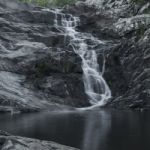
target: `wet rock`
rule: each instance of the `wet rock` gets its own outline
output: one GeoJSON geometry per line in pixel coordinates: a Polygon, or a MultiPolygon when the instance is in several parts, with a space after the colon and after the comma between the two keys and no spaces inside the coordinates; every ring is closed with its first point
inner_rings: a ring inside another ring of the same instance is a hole
{"type": "Polygon", "coordinates": [[[104,77],[109,85],[112,92],[112,99],[107,106],[123,109],[127,109],[129,108],[133,109],[142,108],[149,108],[149,88],[150,90],[149,81],[149,51],[150,53],[149,44],[150,36],[149,27],[150,29],[149,20],[149,12],[147,11],[149,7],[149,2],[137,3],[125,0],[126,1],[107,1],[85,0],[87,1],[76,4],[75,8],[78,8],[79,12],[72,8],[72,13],[78,15],[82,12],[81,18],[82,18],[81,24],[79,26],[79,30],[85,32],[89,32],[93,34],[99,38],[105,40],[109,43],[107,48],[102,46],[97,50],[98,56],[98,60],[101,67],[104,62],[105,57],[105,70],[104,77]],[[100,51],[104,51],[105,56],[104,58],[100,51]]]}
{"type": "Polygon", "coordinates": [[[63,32],[64,29],[58,29],[55,25],[55,11],[51,9],[52,10],[45,9],[41,7],[20,3],[14,0],[12,1],[9,0],[5,1],[1,0],[0,5],[0,73],[0,104],[1,106],[0,111],[13,113],[20,112],[29,112],[38,111],[46,109],[53,110],[67,108],[63,105],[68,105],[68,109],[70,109],[70,106],[79,107],[89,105],[85,95],[82,77],[81,60],[75,53],[69,45],[69,39],[63,32]],[[51,87],[47,85],[53,85],[51,87]]]}
{"type": "Polygon", "coordinates": [[[143,29],[148,29],[150,26],[150,15],[148,14],[141,14],[143,15],[138,15],[128,18],[119,19],[119,21],[118,22],[114,24],[114,29],[117,33],[118,31],[121,36],[122,36],[132,31],[141,29],[145,30],[143,29]]]}
{"type": "MultiPolygon", "coordinates": [[[[53,109],[55,104],[67,105],[76,107],[89,106],[88,100],[85,94],[82,77],[81,59],[77,56],[69,44],[70,38],[64,34],[64,29],[55,27],[55,14],[54,10],[50,10],[40,7],[23,4],[8,0],[2,0],[0,3],[0,75],[0,86],[2,90],[0,92],[0,104],[5,107],[7,111],[11,110],[11,107],[26,110],[45,108],[48,106],[53,109]],[[12,78],[6,77],[11,74],[12,78]],[[27,98],[29,94],[31,98],[27,98]]],[[[150,71],[149,72],[150,52],[149,46],[150,38],[150,29],[149,2],[139,3],[132,2],[128,0],[118,1],[100,1],[92,0],[94,1],[85,0],[67,8],[62,12],[72,14],[81,18],[81,23],[75,28],[87,36],[86,42],[94,49],[98,55],[98,61],[100,66],[100,70],[105,69],[104,77],[112,90],[112,100],[109,104],[109,106],[119,108],[133,108],[138,107],[142,108],[149,107],[150,103],[149,81],[150,71]],[[93,47],[91,37],[86,33],[90,33],[105,43],[93,47]]]]}
{"type": "Polygon", "coordinates": [[[82,73],[81,64],[81,60],[74,52],[66,50],[59,48],[52,48],[47,50],[47,55],[45,55],[46,51],[45,49],[44,56],[42,59],[42,57],[37,61],[35,61],[29,69],[28,73],[36,76],[41,75],[48,75],[52,73],[67,73],[65,74],[72,73],[82,73]]]}
{"type": "Polygon", "coordinates": [[[144,106],[144,102],[142,100],[140,101],[136,101],[132,104],[129,105],[130,108],[134,109],[138,108],[142,108],[144,106]]]}
{"type": "MultiPolygon", "coordinates": [[[[132,41],[127,40],[125,45],[123,44],[119,47],[116,48],[111,55],[109,55],[108,59],[106,64],[107,68],[105,73],[108,81],[112,83],[109,84],[113,90],[112,90],[114,97],[115,100],[116,96],[122,96],[118,98],[117,99],[117,100],[112,101],[112,105],[116,107],[125,108],[123,107],[130,108],[138,107],[141,108],[145,108],[149,107],[149,96],[148,92],[150,88],[149,84],[149,72],[150,74],[148,62],[149,63],[148,55],[150,51],[149,50],[149,42],[145,41],[146,42],[141,42],[141,38],[138,42],[132,41]],[[145,61],[145,53],[147,53],[147,61],[145,61]],[[116,61],[117,62],[113,65],[114,61],[116,61]],[[113,70],[111,69],[109,68],[113,68],[113,70]]],[[[142,39],[145,37],[146,38],[144,34],[144,37],[142,35],[142,39]]]]}
{"type": "Polygon", "coordinates": [[[73,148],[61,145],[53,142],[43,141],[32,139],[20,137],[14,136],[5,136],[4,134],[0,134],[0,144],[1,150],[78,150],[75,148],[73,148]]]}
{"type": "MultiPolygon", "coordinates": [[[[90,105],[87,97],[85,93],[81,92],[84,91],[84,87],[81,75],[74,74],[64,75],[59,74],[55,74],[55,77],[54,75],[46,77],[41,78],[33,81],[34,82],[34,86],[37,90],[42,91],[46,94],[46,96],[50,97],[50,95],[52,95],[59,96],[60,98],[59,103],[75,107],[83,107],[89,105],[90,105]]],[[[53,102],[58,102],[56,101],[52,99],[53,102]]]]}

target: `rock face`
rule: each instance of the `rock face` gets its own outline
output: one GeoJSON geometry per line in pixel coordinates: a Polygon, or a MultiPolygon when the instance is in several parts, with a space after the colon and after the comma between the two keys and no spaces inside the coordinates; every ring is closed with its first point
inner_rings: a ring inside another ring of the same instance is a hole
{"type": "MultiPolygon", "coordinates": [[[[41,7],[18,3],[14,0],[1,0],[0,5],[0,104],[1,106],[0,111],[12,111],[16,110],[36,111],[47,108],[62,108],[63,105],[78,107],[89,106],[88,99],[84,91],[84,87],[82,77],[81,60],[69,45],[69,37],[61,32],[55,25],[55,18],[56,20],[55,10],[48,10],[41,7]]],[[[109,107],[124,108],[149,108],[150,104],[149,100],[150,98],[150,67],[149,63],[150,57],[150,11],[149,13],[150,3],[146,1],[142,3],[138,3],[128,0],[120,0],[122,1],[112,0],[101,1],[93,0],[87,0],[83,1],[80,1],[76,4],[69,7],[63,10],[64,13],[72,14],[79,17],[81,21],[77,29],[79,31],[85,33],[90,33],[106,43],[102,46],[96,48],[99,63],[101,68],[103,61],[102,50],[105,54],[105,72],[104,76],[112,91],[112,100],[108,105],[109,107]]]]}
{"type": "Polygon", "coordinates": [[[109,106],[122,109],[130,108],[134,109],[141,108],[150,108],[150,86],[149,82],[150,78],[150,67],[149,63],[150,47],[149,43],[150,39],[150,12],[149,14],[150,3],[147,1],[143,1],[143,3],[134,2],[129,0],[117,1],[106,1],[86,0],[85,2],[81,2],[77,4],[67,11],[71,11],[75,15],[81,16],[82,20],[81,24],[78,29],[85,32],[90,32],[101,39],[109,41],[108,47],[104,48],[106,60],[106,68],[104,76],[110,87],[112,91],[113,96],[111,102],[107,105],[109,106]],[[77,13],[78,8],[80,10],[77,13]]]}
{"type": "Polygon", "coordinates": [[[55,21],[55,10],[47,10],[41,7],[32,6],[25,4],[19,3],[14,0],[2,0],[0,3],[0,89],[0,103],[1,107],[0,111],[13,111],[16,109],[20,111],[38,111],[39,109],[52,108],[59,108],[59,104],[63,105],[67,105],[75,107],[88,106],[88,101],[84,92],[84,87],[82,77],[81,60],[68,45],[68,39],[66,35],[62,34],[54,25],[55,21]]]}
{"type": "Polygon", "coordinates": [[[0,149],[3,150],[78,150],[75,148],[73,148],[61,145],[53,142],[43,141],[27,138],[20,137],[14,136],[6,135],[6,133],[4,133],[0,135],[0,149]]]}

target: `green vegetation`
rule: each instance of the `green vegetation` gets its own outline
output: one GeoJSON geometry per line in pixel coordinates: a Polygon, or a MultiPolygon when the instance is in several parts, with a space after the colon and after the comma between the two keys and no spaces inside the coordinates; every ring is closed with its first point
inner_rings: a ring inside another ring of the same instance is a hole
{"type": "Polygon", "coordinates": [[[59,6],[68,5],[75,3],[77,0],[51,0],[51,4],[59,6]]]}
{"type": "Polygon", "coordinates": [[[41,6],[47,6],[49,2],[49,0],[18,0],[25,3],[33,3],[37,4],[41,6]]]}
{"type": "Polygon", "coordinates": [[[131,0],[134,2],[138,4],[143,4],[149,1],[145,0],[131,0]]]}
{"type": "Polygon", "coordinates": [[[76,2],[78,0],[18,0],[20,1],[28,3],[34,3],[39,5],[40,6],[52,6],[50,5],[57,6],[63,6],[72,4],[76,2]]]}
{"type": "Polygon", "coordinates": [[[141,26],[138,30],[137,29],[135,33],[136,37],[136,40],[138,40],[144,35],[146,30],[147,30],[147,28],[143,26],[141,26]]]}

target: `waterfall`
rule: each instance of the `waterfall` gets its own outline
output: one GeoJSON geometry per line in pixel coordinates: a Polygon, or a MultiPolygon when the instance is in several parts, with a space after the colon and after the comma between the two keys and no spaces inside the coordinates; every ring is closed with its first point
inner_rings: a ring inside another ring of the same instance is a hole
{"type": "Polygon", "coordinates": [[[85,2],[89,5],[101,6],[106,0],[86,0],[85,2]]]}
{"type": "Polygon", "coordinates": [[[98,106],[102,106],[106,104],[109,98],[110,100],[111,96],[111,92],[108,85],[107,84],[103,77],[103,75],[105,62],[105,60],[102,67],[103,68],[101,71],[99,68],[96,51],[95,52],[95,48],[106,43],[102,41],[101,41],[90,34],[86,33],[82,33],[77,31],[76,30],[77,25],[80,23],[80,19],[71,15],[65,14],[60,11],[62,10],[56,9],[55,12],[55,25],[59,30],[65,34],[65,35],[70,37],[70,42],[69,46],[71,46],[76,54],[79,55],[82,60],[83,78],[84,82],[85,92],[87,95],[92,106],[89,108],[92,108],[98,106]]]}

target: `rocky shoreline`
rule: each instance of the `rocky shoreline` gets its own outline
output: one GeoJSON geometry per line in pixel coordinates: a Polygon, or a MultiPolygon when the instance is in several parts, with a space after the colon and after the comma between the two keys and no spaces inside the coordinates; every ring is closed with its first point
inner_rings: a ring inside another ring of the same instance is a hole
{"type": "Polygon", "coordinates": [[[58,144],[54,142],[43,141],[29,138],[27,138],[16,136],[9,135],[8,133],[1,131],[0,132],[0,149],[3,150],[77,150],[79,149],[68,147],[69,146],[64,146],[60,144],[58,144]]]}

